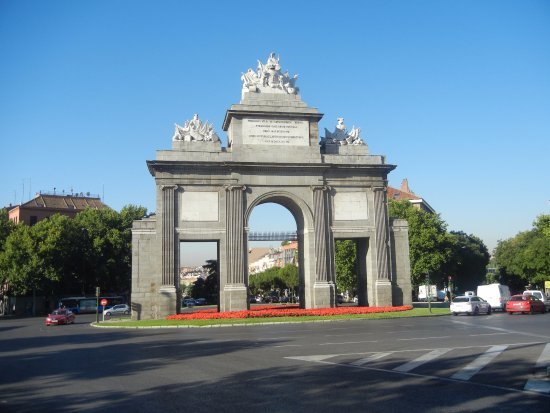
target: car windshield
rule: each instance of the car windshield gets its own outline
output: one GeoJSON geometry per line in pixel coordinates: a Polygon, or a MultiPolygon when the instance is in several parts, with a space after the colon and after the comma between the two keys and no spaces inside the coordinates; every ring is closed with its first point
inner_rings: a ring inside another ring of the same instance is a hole
{"type": "Polygon", "coordinates": [[[454,300],[455,303],[464,302],[468,302],[470,301],[468,297],[456,297],[454,300]]]}
{"type": "Polygon", "coordinates": [[[56,310],[51,314],[56,315],[64,315],[66,314],[66,310],[56,310]]]}
{"type": "Polygon", "coordinates": [[[510,301],[522,301],[528,299],[526,296],[515,296],[511,297],[510,301]]]}

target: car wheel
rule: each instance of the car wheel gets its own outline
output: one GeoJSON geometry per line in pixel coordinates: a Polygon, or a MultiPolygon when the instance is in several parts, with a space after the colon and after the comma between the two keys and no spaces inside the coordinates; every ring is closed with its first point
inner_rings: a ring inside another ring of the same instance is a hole
{"type": "Polygon", "coordinates": [[[511,315],[514,313],[511,311],[507,313],[510,315],[511,315]]]}
{"type": "Polygon", "coordinates": [[[529,310],[529,314],[532,314],[530,315],[534,314],[533,306],[530,306],[529,310]]]}
{"type": "Polygon", "coordinates": [[[129,311],[124,311],[124,313],[125,315],[129,315],[129,311]]]}
{"type": "Polygon", "coordinates": [[[491,315],[492,311],[491,307],[488,307],[487,311],[487,315],[491,315]]]}
{"type": "Polygon", "coordinates": [[[453,316],[457,316],[457,312],[453,312],[452,314],[453,316]]]}
{"type": "Polygon", "coordinates": [[[477,306],[474,310],[474,316],[477,316],[479,313],[479,309],[477,306]]]}

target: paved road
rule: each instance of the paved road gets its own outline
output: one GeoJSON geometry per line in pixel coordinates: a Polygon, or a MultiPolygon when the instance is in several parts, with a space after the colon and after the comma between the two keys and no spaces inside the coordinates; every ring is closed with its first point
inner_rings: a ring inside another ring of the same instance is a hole
{"type": "Polygon", "coordinates": [[[490,316],[468,317],[464,316],[294,324],[198,329],[101,329],[89,327],[92,316],[78,316],[76,325],[45,327],[42,318],[0,320],[0,412],[242,412],[432,412],[511,411],[550,412],[550,379],[545,375],[550,362],[550,315],[520,315],[494,314],[490,316]]]}

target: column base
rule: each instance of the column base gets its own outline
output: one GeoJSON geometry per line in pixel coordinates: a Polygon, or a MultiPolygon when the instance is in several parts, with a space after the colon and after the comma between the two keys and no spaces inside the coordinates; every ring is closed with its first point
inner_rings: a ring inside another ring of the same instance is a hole
{"type": "Polygon", "coordinates": [[[178,306],[177,303],[178,296],[177,291],[175,286],[161,286],[159,290],[158,297],[159,297],[158,304],[158,318],[164,318],[169,315],[176,314],[178,306]]]}
{"type": "Polygon", "coordinates": [[[375,284],[375,301],[374,305],[377,307],[381,307],[392,306],[392,283],[387,280],[377,280],[375,284]]]}
{"type": "Polygon", "coordinates": [[[335,307],[336,303],[336,293],[335,285],[331,282],[315,282],[313,290],[313,308],[324,308],[335,307]]]}
{"type": "Polygon", "coordinates": [[[248,290],[244,284],[227,284],[222,291],[220,291],[220,312],[233,311],[240,311],[248,309],[248,290]]]}

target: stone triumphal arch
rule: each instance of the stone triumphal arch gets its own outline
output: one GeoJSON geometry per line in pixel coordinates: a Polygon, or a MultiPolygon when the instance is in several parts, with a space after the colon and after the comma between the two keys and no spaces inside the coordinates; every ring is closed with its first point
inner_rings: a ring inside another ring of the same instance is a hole
{"type": "Polygon", "coordinates": [[[135,319],[159,318],[179,311],[179,241],[217,241],[220,278],[220,311],[242,310],[248,308],[248,220],[254,207],[263,203],[274,202],[286,207],[296,219],[299,247],[300,303],[305,309],[336,306],[335,239],[351,239],[356,240],[359,305],[384,306],[411,304],[411,289],[407,222],[388,218],[386,193],[388,173],[396,167],[386,163],[384,156],[370,154],[358,128],[347,129],[340,117],[333,132],[326,130],[320,140],[318,124],[323,115],[301,100],[294,76],[282,72],[278,57],[271,53],[266,63],[259,61],[257,70],[250,69],[240,77],[243,83],[241,101],[228,109],[222,126],[228,137],[228,146],[223,148],[213,126],[196,115],[182,126],[176,125],[171,150],[159,150],[155,159],[146,162],[156,184],[156,215],[134,222],[132,233],[132,314],[135,319]]]}

